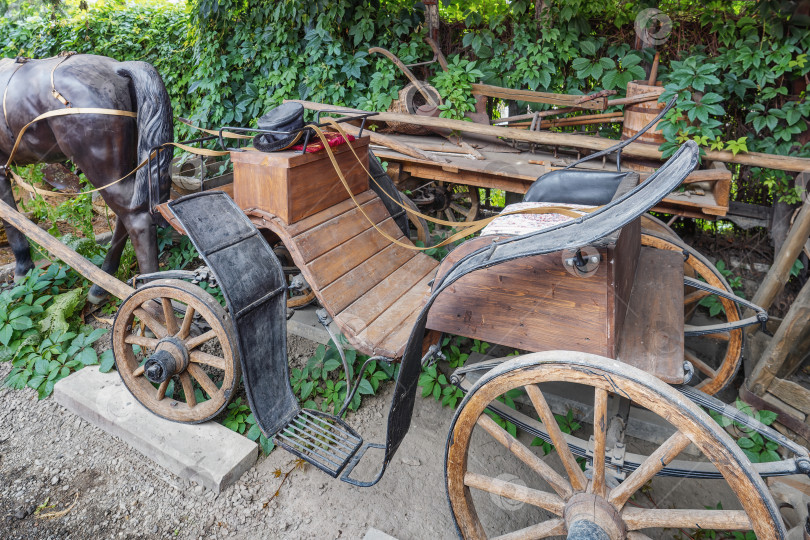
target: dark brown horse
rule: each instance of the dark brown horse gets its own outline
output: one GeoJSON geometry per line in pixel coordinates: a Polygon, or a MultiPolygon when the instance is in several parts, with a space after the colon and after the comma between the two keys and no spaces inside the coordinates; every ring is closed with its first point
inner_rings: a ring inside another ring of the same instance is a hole
{"type": "MultiPolygon", "coordinates": [[[[138,118],[97,114],[59,116],[40,121],[28,128],[12,160],[16,164],[72,161],[95,187],[102,187],[126,175],[149,156],[151,149],[172,140],[173,128],[170,101],[161,78],[152,66],[143,62],[119,62],[107,57],[91,55],[75,55],[20,62],[6,59],[0,60],[0,95],[2,99],[0,118],[0,198],[16,209],[9,179],[3,167],[21,129],[29,122],[43,113],[68,107],[111,109],[136,112],[138,118]]],[[[156,230],[149,206],[149,169],[145,166],[125,180],[100,191],[103,197],[118,219],[102,269],[111,274],[117,270],[127,237],[131,238],[141,273],[158,271],[156,230]]],[[[24,235],[4,223],[16,259],[15,278],[19,278],[33,267],[28,241],[24,235]]],[[[172,152],[165,151],[152,164],[151,176],[158,179],[160,203],[168,198],[170,183],[169,168],[172,152]]],[[[88,299],[98,302],[107,294],[103,289],[94,284],[88,299]]]]}

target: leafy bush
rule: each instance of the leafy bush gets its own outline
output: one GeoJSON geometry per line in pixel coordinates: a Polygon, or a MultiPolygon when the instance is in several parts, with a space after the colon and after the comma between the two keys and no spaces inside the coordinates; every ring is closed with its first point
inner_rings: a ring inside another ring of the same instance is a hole
{"type": "MultiPolygon", "coordinates": [[[[12,361],[12,368],[4,383],[8,387],[20,389],[27,387],[36,389],[41,399],[50,395],[56,382],[82,367],[99,363],[99,358],[92,345],[108,331],[84,326],[77,315],[85,301],[85,290],[78,281],[78,277],[65,266],[59,263],[53,263],[44,271],[37,269],[30,271],[20,283],[11,289],[0,293],[0,361],[12,361]]],[[[104,363],[108,370],[109,359],[104,357],[104,363]]]]}

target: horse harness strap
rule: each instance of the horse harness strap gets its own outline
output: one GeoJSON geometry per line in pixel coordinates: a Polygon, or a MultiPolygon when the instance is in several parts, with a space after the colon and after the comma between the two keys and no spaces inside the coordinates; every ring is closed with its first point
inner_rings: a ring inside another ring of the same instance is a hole
{"type": "Polygon", "coordinates": [[[11,74],[4,90],[2,103],[4,119],[7,127],[11,133],[12,130],[9,124],[8,120],[6,104],[7,96],[11,81],[14,76],[17,72],[23,65],[29,61],[29,59],[21,56],[16,58],[15,62],[17,66],[11,74]]]}
{"type": "Polygon", "coordinates": [[[51,92],[52,96],[62,103],[65,107],[70,108],[72,107],[69,101],[55,88],[54,75],[56,69],[64,63],[67,59],[76,54],[75,51],[61,52],[58,56],[62,57],[60,61],[53,67],[50,73],[51,92]]]}

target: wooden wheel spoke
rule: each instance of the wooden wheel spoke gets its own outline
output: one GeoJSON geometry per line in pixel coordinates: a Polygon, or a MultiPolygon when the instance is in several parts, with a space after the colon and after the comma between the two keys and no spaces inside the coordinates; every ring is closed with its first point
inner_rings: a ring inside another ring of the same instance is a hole
{"type": "Polygon", "coordinates": [[[696,303],[700,301],[707,296],[711,294],[709,291],[700,290],[696,290],[685,295],[684,300],[684,305],[687,306],[696,303]]]}
{"type": "Polygon", "coordinates": [[[650,537],[642,533],[635,531],[629,531],[627,535],[627,540],[652,540],[650,537]]]}
{"type": "Polygon", "coordinates": [[[217,337],[216,331],[212,329],[197,336],[188,339],[185,343],[186,348],[190,351],[198,347],[204,343],[208,341],[217,337]]]}
{"type": "Polygon", "coordinates": [[[160,401],[164,399],[167,388],[171,379],[167,379],[167,380],[160,384],[157,390],[157,401],[160,401]]]}
{"type": "Polygon", "coordinates": [[[135,378],[136,377],[142,376],[145,370],[145,364],[141,365],[134,370],[133,370],[132,374],[135,378]]]}
{"type": "Polygon", "coordinates": [[[691,509],[657,509],[627,508],[622,513],[622,518],[629,531],[648,528],[680,528],[730,530],[752,530],[752,522],[743,510],[713,510],[691,509]]]}
{"type": "Polygon", "coordinates": [[[688,350],[684,350],[684,355],[686,360],[690,362],[696,369],[708,377],[713,378],[717,376],[717,371],[703,361],[694,354],[688,350]]]}
{"type": "Polygon", "coordinates": [[[186,309],[186,312],[183,318],[181,326],[177,337],[180,339],[185,339],[189,334],[190,328],[195,314],[195,310],[192,306],[188,305],[186,309]]]}
{"type": "Polygon", "coordinates": [[[687,447],[691,441],[682,432],[678,431],[671,436],[649,456],[644,460],[638,468],[634,471],[617,487],[612,490],[607,500],[617,509],[621,510],[630,497],[643,486],[687,447]]]}
{"type": "Polygon", "coordinates": [[[174,312],[171,299],[163,297],[161,300],[162,307],[166,328],[169,335],[176,335],[179,329],[177,322],[177,318],[174,312]]]}
{"type": "Polygon", "coordinates": [[[186,401],[187,406],[190,408],[196,407],[197,403],[192,381],[190,376],[185,371],[179,375],[186,401]]]}
{"type": "Polygon", "coordinates": [[[585,491],[587,484],[587,480],[584,474],[571,451],[562,432],[559,427],[553,414],[539,388],[534,385],[528,385],[524,387],[536,410],[547,430],[552,441],[562,461],[574,490],[579,491],[585,491]]]}
{"type": "Polygon", "coordinates": [[[564,501],[556,495],[523,486],[495,478],[477,474],[472,472],[467,472],[464,477],[464,484],[469,487],[484,491],[510,499],[526,503],[549,511],[557,515],[562,516],[565,506],[564,501]]]}
{"type": "Polygon", "coordinates": [[[189,363],[187,370],[188,374],[197,381],[210,398],[214,398],[219,391],[219,389],[206,373],[197,364],[189,363]]]}
{"type": "Polygon", "coordinates": [[[194,351],[190,353],[190,361],[195,363],[208,365],[221,370],[226,370],[227,368],[226,359],[200,351],[194,351]]]}
{"type": "Polygon", "coordinates": [[[606,390],[596,387],[594,397],[594,419],[593,423],[594,435],[593,479],[589,487],[594,494],[604,497],[606,492],[605,471],[606,447],[607,419],[607,413],[608,393],[606,390]]]}
{"type": "Polygon", "coordinates": [[[729,333],[725,332],[717,332],[719,333],[708,334],[704,334],[700,337],[710,339],[715,341],[730,342],[730,337],[729,333]]]}
{"type": "Polygon", "coordinates": [[[534,525],[503,535],[494,538],[493,540],[524,540],[530,538],[545,538],[551,536],[561,535],[566,533],[566,527],[563,519],[554,519],[534,525]]]}
{"type": "Polygon", "coordinates": [[[129,334],[124,338],[125,343],[153,349],[157,346],[159,340],[154,338],[150,338],[145,336],[141,336],[136,334],[129,334]]]}
{"type": "Polygon", "coordinates": [[[168,334],[166,327],[161,323],[148,311],[143,307],[134,310],[134,316],[140,319],[153,334],[159,339],[166,337],[168,334]]]}
{"type": "Polygon", "coordinates": [[[533,452],[519,441],[513,437],[486,414],[482,414],[477,420],[477,424],[528,466],[549,484],[560,497],[566,499],[572,495],[571,485],[559,474],[533,452]]]}

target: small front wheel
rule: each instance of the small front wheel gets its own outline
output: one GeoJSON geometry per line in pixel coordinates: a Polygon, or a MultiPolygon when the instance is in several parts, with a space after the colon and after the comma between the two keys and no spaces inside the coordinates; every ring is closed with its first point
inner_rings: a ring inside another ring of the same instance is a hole
{"type": "Polygon", "coordinates": [[[125,385],[138,401],[156,415],[169,420],[185,423],[200,423],[212,419],[224,409],[232,398],[241,377],[239,356],[231,321],[227,313],[214,297],[199,287],[180,280],[166,279],[153,282],[137,290],[121,304],[113,323],[112,343],[117,369],[125,385]]]}

